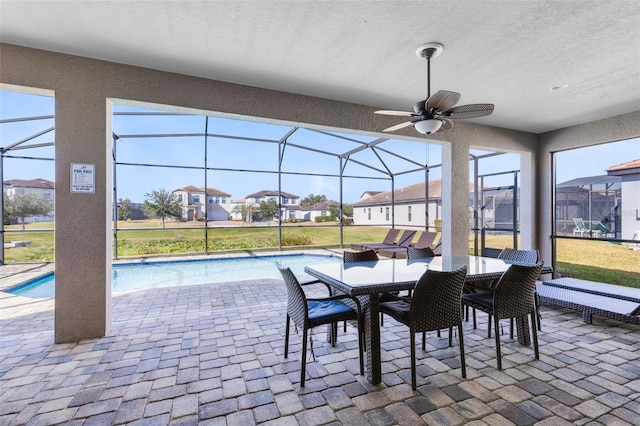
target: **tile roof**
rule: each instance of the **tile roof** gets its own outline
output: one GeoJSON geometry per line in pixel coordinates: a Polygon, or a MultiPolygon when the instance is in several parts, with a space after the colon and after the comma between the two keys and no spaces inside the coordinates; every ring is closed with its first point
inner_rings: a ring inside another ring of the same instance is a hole
{"type": "Polygon", "coordinates": [[[38,188],[42,188],[55,189],[55,183],[51,181],[40,178],[29,180],[15,179],[4,181],[4,187],[38,188]]]}

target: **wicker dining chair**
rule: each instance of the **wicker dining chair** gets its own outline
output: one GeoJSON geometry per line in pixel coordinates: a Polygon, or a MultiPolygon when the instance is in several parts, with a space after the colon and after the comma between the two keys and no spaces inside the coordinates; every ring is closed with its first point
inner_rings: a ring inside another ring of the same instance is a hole
{"type": "MultiPolygon", "coordinates": [[[[364,357],[363,353],[364,339],[363,335],[364,327],[364,320],[359,302],[356,298],[343,294],[322,298],[307,298],[300,284],[290,268],[277,263],[276,265],[280,272],[287,287],[287,306],[285,339],[284,358],[288,357],[290,325],[292,319],[295,326],[303,330],[302,343],[302,352],[300,386],[304,387],[305,383],[307,350],[307,341],[308,331],[318,326],[330,324],[331,336],[331,344],[335,346],[337,331],[337,322],[352,320],[357,321],[360,371],[360,375],[364,375],[364,357]],[[355,304],[356,310],[342,301],[350,299],[355,304]]],[[[313,342],[309,334],[310,345],[313,352],[313,342]]]]}
{"type": "Polygon", "coordinates": [[[379,259],[379,258],[375,250],[369,249],[370,250],[358,251],[344,251],[343,256],[343,261],[345,264],[350,263],[360,262],[367,261],[374,261],[379,259]]]}
{"type": "Polygon", "coordinates": [[[533,265],[512,264],[499,280],[494,290],[477,293],[462,295],[462,302],[464,306],[468,306],[485,312],[489,315],[488,328],[488,338],[491,334],[491,320],[493,316],[496,345],[496,352],[498,369],[502,370],[502,364],[500,342],[499,323],[500,319],[511,319],[530,315],[535,358],[539,359],[537,327],[536,281],[541,273],[543,262],[541,261],[533,265]]]}
{"type": "MultiPolygon", "coordinates": [[[[540,258],[540,254],[538,250],[525,250],[519,249],[503,248],[496,258],[512,263],[528,264],[532,265],[536,264],[540,258]]],[[[497,284],[497,280],[482,282],[471,285],[465,285],[465,293],[476,293],[494,289],[497,284]]],[[[541,315],[539,309],[539,304],[537,294],[536,295],[536,309],[538,330],[541,331],[541,315]]],[[[473,323],[475,329],[476,327],[476,313],[474,308],[473,313],[473,323]]],[[[513,320],[510,323],[510,337],[513,338],[513,320]]]]}
{"type": "MultiPolygon", "coordinates": [[[[379,257],[375,250],[371,249],[360,251],[344,251],[343,256],[343,263],[348,264],[360,262],[371,261],[375,261],[379,260],[379,257]]],[[[347,326],[345,321],[344,327],[345,332],[347,326]]]]}
{"type": "Polygon", "coordinates": [[[426,331],[436,331],[457,326],[459,339],[462,378],[466,378],[466,364],[465,360],[461,308],[461,301],[462,291],[465,280],[467,267],[465,266],[455,271],[442,271],[427,270],[417,282],[410,298],[399,298],[395,301],[380,302],[380,311],[408,326],[410,330],[411,371],[412,389],[416,391],[416,370],[415,333],[423,333],[422,350],[426,350],[425,335],[426,331]]]}
{"type": "Polygon", "coordinates": [[[435,257],[435,253],[433,251],[430,247],[419,248],[417,247],[409,246],[407,249],[407,259],[419,259],[435,257]]]}

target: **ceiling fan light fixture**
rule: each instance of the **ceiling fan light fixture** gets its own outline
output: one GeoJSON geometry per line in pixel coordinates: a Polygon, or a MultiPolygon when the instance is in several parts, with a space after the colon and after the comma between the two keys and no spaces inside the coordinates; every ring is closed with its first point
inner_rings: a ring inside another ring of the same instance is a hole
{"type": "Polygon", "coordinates": [[[440,119],[428,119],[415,122],[413,126],[419,133],[428,135],[435,132],[439,130],[443,124],[443,123],[440,119]]]}

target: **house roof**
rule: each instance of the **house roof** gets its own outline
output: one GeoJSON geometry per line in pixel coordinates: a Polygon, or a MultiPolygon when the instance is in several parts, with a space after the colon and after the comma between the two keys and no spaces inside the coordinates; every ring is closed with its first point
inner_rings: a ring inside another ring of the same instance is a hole
{"type": "Polygon", "coordinates": [[[338,203],[334,201],[325,201],[317,203],[302,208],[303,211],[309,211],[328,210],[332,206],[338,205],[338,203]]]}
{"type": "Polygon", "coordinates": [[[4,181],[4,187],[25,188],[35,188],[54,189],[55,187],[54,182],[40,178],[29,180],[13,179],[4,181]]]}
{"type": "Polygon", "coordinates": [[[277,190],[261,190],[261,191],[248,195],[244,198],[260,198],[268,196],[273,196],[277,197],[279,195],[286,198],[295,199],[300,198],[298,197],[300,196],[285,192],[280,192],[277,190]]]}
{"type": "MultiPolygon", "coordinates": [[[[194,186],[190,185],[188,186],[176,189],[171,192],[182,191],[193,193],[204,193],[206,189],[199,187],[194,186]]],[[[223,196],[230,197],[232,195],[215,188],[207,188],[207,195],[214,196],[223,196]]]]}
{"type": "Polygon", "coordinates": [[[556,185],[558,188],[565,187],[587,186],[594,185],[610,185],[615,184],[621,182],[621,178],[619,176],[609,175],[601,175],[599,176],[581,177],[564,182],[556,185]]]}
{"type": "MultiPolygon", "coordinates": [[[[425,182],[415,184],[395,190],[394,198],[395,204],[415,201],[424,201],[425,197],[425,182]]],[[[382,205],[391,203],[391,192],[387,191],[371,196],[353,204],[354,207],[358,207],[370,205],[382,205]]],[[[442,180],[434,180],[429,182],[429,199],[435,199],[442,198],[442,180]]],[[[469,187],[470,194],[474,189],[474,185],[470,182],[469,187]]]]}
{"type": "Polygon", "coordinates": [[[608,167],[606,170],[609,175],[617,176],[631,174],[640,174],[640,159],[635,159],[635,160],[608,167]]]}

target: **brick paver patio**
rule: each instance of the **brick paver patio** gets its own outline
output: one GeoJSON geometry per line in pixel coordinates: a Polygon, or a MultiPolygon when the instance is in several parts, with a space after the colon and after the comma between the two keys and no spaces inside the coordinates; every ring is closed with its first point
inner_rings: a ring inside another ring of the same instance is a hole
{"type": "MultiPolygon", "coordinates": [[[[446,332],[439,338],[429,334],[426,353],[418,347],[418,391],[411,391],[408,329],[386,317],[383,329],[383,384],[374,387],[358,374],[358,355],[355,331],[351,326],[334,348],[323,342],[324,329],[318,328],[314,336],[315,361],[309,357],[307,387],[300,389],[300,336],[293,333],[289,359],[283,359],[286,289],[279,279],[149,290],[113,296],[113,323],[109,336],[67,344],[53,344],[53,300],[37,301],[1,293],[0,306],[0,425],[88,424],[201,425],[317,425],[322,424],[371,425],[487,425],[640,424],[640,327],[596,318],[593,325],[584,324],[578,312],[542,306],[543,330],[540,334],[540,360],[534,360],[533,350],[509,339],[507,322],[503,338],[504,370],[496,370],[494,339],[486,338],[486,315],[478,313],[478,330],[465,323],[467,379],[461,379],[458,347],[449,348],[446,332]]],[[[319,294],[326,291],[322,285],[310,290],[319,294]]]]}

